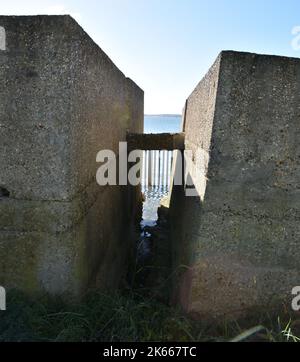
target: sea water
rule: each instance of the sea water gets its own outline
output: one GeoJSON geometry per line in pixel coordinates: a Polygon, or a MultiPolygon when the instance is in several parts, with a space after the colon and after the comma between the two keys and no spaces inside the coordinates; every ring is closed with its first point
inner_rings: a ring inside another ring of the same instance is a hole
{"type": "MultiPolygon", "coordinates": [[[[161,200],[164,196],[168,195],[169,189],[165,186],[159,186],[151,187],[143,185],[142,190],[144,194],[145,200],[143,207],[143,217],[142,226],[155,226],[157,219],[157,211],[161,200]]],[[[145,115],[144,120],[144,133],[175,133],[181,131],[181,115],[145,115]]]]}
{"type": "MultiPolygon", "coordinates": [[[[138,259],[141,261],[147,259],[151,253],[151,232],[149,228],[153,227],[156,225],[158,217],[158,213],[157,213],[160,202],[163,197],[168,195],[169,187],[165,185],[163,186],[147,186],[142,182],[142,191],[144,195],[143,210],[143,215],[141,225],[141,233],[138,245],[138,259]]],[[[145,115],[144,120],[144,133],[175,133],[181,131],[181,115],[145,115]]]]}
{"type": "Polygon", "coordinates": [[[181,115],[145,115],[144,118],[144,133],[172,133],[181,132],[181,115]]]}

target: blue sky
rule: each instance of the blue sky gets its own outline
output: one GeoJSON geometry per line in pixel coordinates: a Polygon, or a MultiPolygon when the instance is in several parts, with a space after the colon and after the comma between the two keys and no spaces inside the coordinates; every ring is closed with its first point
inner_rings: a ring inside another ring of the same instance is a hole
{"type": "Polygon", "coordinates": [[[26,0],[1,1],[0,14],[26,15],[31,14],[71,14],[125,74],[134,80],[145,92],[145,113],[151,114],[166,113],[181,113],[185,100],[216,58],[219,52],[226,49],[300,57],[300,51],[290,46],[293,39],[292,30],[295,26],[300,26],[300,0],[71,0],[26,0]]]}

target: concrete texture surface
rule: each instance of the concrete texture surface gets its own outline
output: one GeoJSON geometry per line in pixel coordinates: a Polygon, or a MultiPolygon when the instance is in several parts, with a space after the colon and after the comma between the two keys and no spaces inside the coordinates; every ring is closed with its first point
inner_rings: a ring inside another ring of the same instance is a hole
{"type": "Polygon", "coordinates": [[[184,150],[184,133],[165,133],[153,134],[127,133],[128,150],[133,150],[184,150]]]}
{"type": "Polygon", "coordinates": [[[173,267],[179,271],[175,284],[174,298],[190,313],[200,318],[235,318],[245,316],[251,310],[269,310],[280,308],[284,304],[290,309],[292,288],[299,284],[300,276],[299,226],[300,198],[300,146],[299,142],[300,128],[299,124],[300,106],[300,59],[226,51],[221,53],[215,63],[187,100],[185,114],[185,149],[190,150],[188,170],[198,191],[199,197],[186,197],[182,187],[173,187],[171,202],[171,220],[182,220],[172,224],[173,250],[173,267]],[[195,159],[196,152],[200,147],[202,154],[207,154],[207,163],[198,171],[195,159]]]}
{"type": "Polygon", "coordinates": [[[88,286],[115,287],[124,273],[129,247],[128,237],[130,224],[134,222],[134,214],[138,207],[138,190],[119,187],[99,187],[96,182],[96,171],[99,166],[96,162],[96,155],[100,150],[109,149],[118,153],[118,142],[126,140],[126,132],[143,132],[143,91],[117,68],[108,57],[70,16],[32,16],[20,17],[0,16],[0,24],[6,31],[6,50],[0,52],[0,187],[5,191],[0,200],[0,286],[15,287],[32,293],[44,291],[54,294],[80,295],[88,286]]]}

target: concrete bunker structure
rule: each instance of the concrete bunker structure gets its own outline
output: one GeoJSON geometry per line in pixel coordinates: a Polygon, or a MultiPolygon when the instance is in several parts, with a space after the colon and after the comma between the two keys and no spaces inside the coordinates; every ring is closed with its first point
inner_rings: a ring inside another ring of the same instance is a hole
{"type": "Polygon", "coordinates": [[[188,99],[185,107],[182,133],[170,135],[140,136],[143,131],[143,91],[122,73],[70,16],[40,16],[16,17],[0,16],[0,65],[0,286],[16,288],[31,294],[45,292],[55,295],[78,297],[89,287],[115,288],[126,271],[126,264],[134,247],[131,232],[140,203],[140,187],[122,186],[99,187],[96,182],[97,151],[108,149],[118,154],[119,142],[128,140],[131,147],[150,150],[164,147],[188,151],[187,170],[198,193],[198,197],[187,197],[183,186],[172,186],[170,209],[173,269],[182,271],[174,281],[174,299],[196,317],[242,316],[252,309],[277,306],[284,302],[290,302],[292,288],[300,282],[300,223],[300,143],[300,60],[288,58],[227,51],[222,53],[188,99]]]}
{"type": "Polygon", "coordinates": [[[0,284],[7,288],[17,288],[32,294],[43,291],[56,295],[79,296],[88,286],[115,287],[126,270],[125,266],[131,249],[129,231],[137,210],[139,195],[138,188],[116,186],[100,188],[96,182],[96,155],[99,150],[108,149],[118,152],[119,141],[125,141],[127,132],[143,133],[143,91],[120,71],[105,54],[70,16],[32,16],[20,17],[0,16],[0,26],[5,30],[6,48],[0,52],[0,284]]]}
{"type": "Polygon", "coordinates": [[[300,283],[300,188],[300,117],[300,59],[226,51],[221,53],[214,64],[187,100],[184,115],[185,149],[191,151],[187,156],[187,170],[198,192],[199,197],[186,197],[183,187],[173,186],[170,205],[173,252],[173,267],[179,271],[174,282],[175,298],[187,311],[197,317],[212,318],[223,316],[233,318],[246,315],[250,311],[279,308],[284,302],[291,310],[292,288],[300,283]],[[196,152],[200,149],[202,157],[196,163],[196,152]]]}

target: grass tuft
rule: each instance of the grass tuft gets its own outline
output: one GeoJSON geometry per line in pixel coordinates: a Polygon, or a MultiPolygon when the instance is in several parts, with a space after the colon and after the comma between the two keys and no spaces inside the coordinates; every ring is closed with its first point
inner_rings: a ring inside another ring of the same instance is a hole
{"type": "Polygon", "coordinates": [[[259,326],[251,328],[252,320],[242,326],[238,322],[233,322],[215,325],[210,325],[194,321],[185,316],[178,310],[147,296],[129,290],[125,292],[117,292],[109,295],[94,291],[90,292],[79,305],[68,305],[58,299],[44,297],[34,301],[19,292],[8,292],[8,310],[0,313],[0,341],[126,341],[130,342],[139,341],[237,341],[273,341],[300,342],[300,320],[287,319],[287,316],[275,318],[257,318],[259,326]]]}

